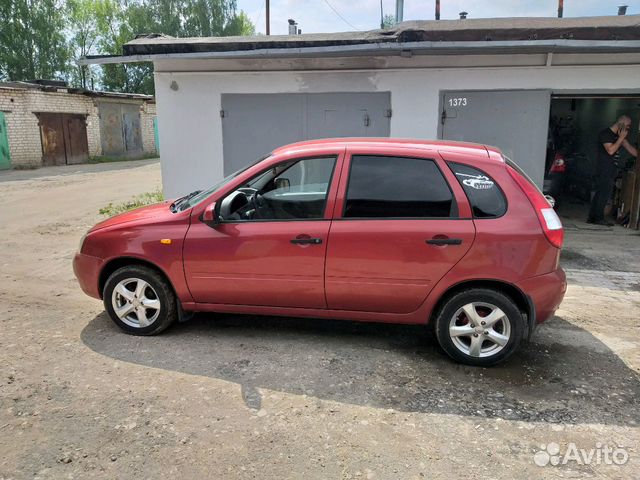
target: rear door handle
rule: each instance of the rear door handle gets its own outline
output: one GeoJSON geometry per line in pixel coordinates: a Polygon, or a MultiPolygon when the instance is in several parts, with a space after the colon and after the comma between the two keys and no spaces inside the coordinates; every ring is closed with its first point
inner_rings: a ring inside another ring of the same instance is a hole
{"type": "Polygon", "coordinates": [[[319,238],[294,238],[289,241],[293,244],[303,245],[310,244],[321,244],[323,239],[319,238]]]}
{"type": "Polygon", "coordinates": [[[425,241],[427,244],[436,245],[461,245],[462,243],[462,239],[456,238],[433,238],[425,241]]]}

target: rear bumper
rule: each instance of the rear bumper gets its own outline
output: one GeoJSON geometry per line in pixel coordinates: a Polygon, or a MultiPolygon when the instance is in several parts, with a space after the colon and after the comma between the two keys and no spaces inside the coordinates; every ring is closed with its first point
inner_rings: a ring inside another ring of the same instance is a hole
{"type": "Polygon", "coordinates": [[[567,286],[565,273],[560,267],[557,270],[551,273],[530,278],[520,282],[516,285],[530,298],[535,314],[535,324],[540,324],[552,317],[560,305],[565,295],[567,286]]]}
{"type": "Polygon", "coordinates": [[[82,290],[89,296],[99,299],[101,298],[101,293],[99,290],[99,276],[104,262],[102,259],[80,253],[76,253],[73,260],[73,270],[82,290]]]}

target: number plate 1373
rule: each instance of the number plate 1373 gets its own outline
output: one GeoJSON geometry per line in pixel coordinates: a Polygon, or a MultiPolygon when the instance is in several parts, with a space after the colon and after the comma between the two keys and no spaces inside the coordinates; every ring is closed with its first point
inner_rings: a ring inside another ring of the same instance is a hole
{"type": "Polygon", "coordinates": [[[448,103],[450,107],[462,107],[467,106],[467,98],[465,97],[455,97],[457,98],[452,98],[448,99],[448,103]]]}

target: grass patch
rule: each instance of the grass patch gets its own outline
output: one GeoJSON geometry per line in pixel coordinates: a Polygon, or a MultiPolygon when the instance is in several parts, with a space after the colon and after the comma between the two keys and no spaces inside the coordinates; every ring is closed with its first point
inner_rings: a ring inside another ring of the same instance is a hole
{"type": "Polygon", "coordinates": [[[88,158],[88,163],[92,164],[103,163],[119,162],[136,160],[155,159],[159,158],[157,154],[153,153],[148,153],[133,157],[121,156],[93,156],[88,158]]]}
{"type": "Polygon", "coordinates": [[[131,200],[130,201],[117,204],[110,203],[99,210],[100,214],[110,217],[133,209],[152,204],[162,202],[165,197],[160,189],[154,191],[145,193],[138,195],[131,200]]]}

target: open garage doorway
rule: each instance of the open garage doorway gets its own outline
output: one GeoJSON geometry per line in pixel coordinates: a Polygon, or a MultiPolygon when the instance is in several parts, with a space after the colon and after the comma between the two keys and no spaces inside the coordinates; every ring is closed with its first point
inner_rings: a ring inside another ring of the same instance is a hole
{"type": "MultiPolygon", "coordinates": [[[[614,124],[620,115],[628,115],[632,120],[632,126],[627,139],[634,146],[638,146],[640,113],[640,96],[626,95],[615,96],[603,95],[552,95],[551,102],[545,168],[544,190],[557,200],[557,210],[565,223],[580,225],[586,221],[594,192],[598,143],[599,133],[614,124]]],[[[620,225],[637,228],[637,217],[632,214],[638,210],[638,171],[637,161],[622,147],[617,154],[618,173],[611,196],[605,211],[607,221],[620,225]]]]}

